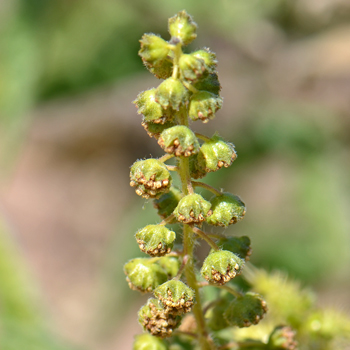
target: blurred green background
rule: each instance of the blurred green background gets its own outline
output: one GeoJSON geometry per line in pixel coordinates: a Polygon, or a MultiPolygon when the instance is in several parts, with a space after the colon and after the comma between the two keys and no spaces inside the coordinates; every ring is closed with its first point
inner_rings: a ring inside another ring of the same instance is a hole
{"type": "Polygon", "coordinates": [[[193,124],[194,130],[210,135],[216,131],[236,145],[238,157],[232,167],[206,177],[211,184],[241,196],[248,208],[245,220],[227,230],[231,233],[250,236],[253,244],[252,263],[270,269],[282,269],[318,291],[321,304],[332,305],[349,312],[350,262],[350,6],[349,0],[186,0],[74,0],[2,0],[0,4],[0,344],[1,350],[110,349],[130,349],[133,335],[141,330],[137,323],[136,312],[145,299],[128,289],[122,270],[124,262],[140,254],[134,239],[134,232],[143,225],[156,222],[157,218],[151,203],[138,198],[128,186],[129,166],[138,158],[162,155],[159,147],[144,132],[132,101],[140,91],[157,85],[158,81],[145,70],[137,53],[141,36],[146,32],[159,33],[168,40],[167,19],[183,8],[193,15],[199,26],[197,39],[189,49],[208,47],[217,53],[224,105],[215,120],[205,125],[193,124]]]}

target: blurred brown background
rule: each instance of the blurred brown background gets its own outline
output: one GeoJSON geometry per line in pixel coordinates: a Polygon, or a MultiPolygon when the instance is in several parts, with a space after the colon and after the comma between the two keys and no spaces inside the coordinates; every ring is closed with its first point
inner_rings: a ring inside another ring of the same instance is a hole
{"type": "Polygon", "coordinates": [[[139,40],[144,32],[156,32],[168,39],[167,18],[185,8],[199,24],[198,37],[188,50],[208,46],[217,54],[224,106],[215,120],[206,125],[192,124],[195,130],[210,135],[216,131],[236,145],[238,157],[232,167],[207,176],[209,183],[242,196],[248,208],[245,220],[229,230],[241,235],[249,235],[253,243],[252,263],[269,269],[278,268],[318,290],[320,303],[332,305],[349,312],[350,256],[350,2],[346,0],[219,0],[215,1],[111,0],[1,0],[0,5],[0,344],[1,350],[130,349],[133,335],[141,331],[135,315],[144,298],[128,289],[122,270],[123,263],[140,254],[133,235],[139,227],[157,220],[152,204],[136,196],[128,181],[129,167],[137,158],[162,155],[155,141],[148,137],[140,124],[141,119],[131,102],[140,91],[158,85],[158,81],[146,71],[137,55],[139,40]]]}

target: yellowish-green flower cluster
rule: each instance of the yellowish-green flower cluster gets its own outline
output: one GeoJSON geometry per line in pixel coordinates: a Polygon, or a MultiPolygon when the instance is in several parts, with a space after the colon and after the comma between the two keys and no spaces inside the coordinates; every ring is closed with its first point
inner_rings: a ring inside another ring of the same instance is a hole
{"type": "MultiPolygon", "coordinates": [[[[165,154],[157,159],[138,160],[130,168],[130,184],[141,198],[151,199],[161,219],[158,223],[141,228],[136,233],[136,239],[141,251],[149,256],[131,260],[123,266],[130,288],[145,293],[154,294],[139,311],[139,321],[146,333],[136,337],[133,350],[164,350],[187,349],[206,350],[231,349],[296,349],[295,331],[287,325],[271,329],[266,338],[255,343],[222,338],[219,332],[231,329],[246,328],[259,323],[267,313],[267,304],[261,295],[250,291],[247,287],[241,291],[236,282],[252,252],[249,238],[228,236],[224,233],[218,234],[204,228],[208,226],[225,228],[242,220],[246,212],[245,204],[238,196],[216,189],[205,183],[197,181],[208,174],[231,166],[237,157],[234,145],[215,133],[210,137],[193,132],[189,124],[197,121],[206,123],[214,119],[223,102],[220,93],[216,55],[206,48],[191,52],[184,52],[186,46],[196,38],[197,25],[184,10],[169,19],[168,27],[171,39],[167,41],[153,33],[142,36],[139,54],[146,68],[158,78],[164,80],[157,86],[140,93],[134,102],[142,119],[142,125],[150,136],[155,138],[165,154]],[[194,250],[195,243],[199,240],[207,242],[211,249],[198,270],[194,250]],[[200,293],[200,288],[208,286],[216,287],[217,299],[206,303],[200,293]],[[174,187],[171,172],[177,173],[181,182],[180,188],[174,187]],[[212,194],[208,197],[201,194],[208,192],[212,194]],[[172,159],[172,165],[165,163],[172,159]],[[181,322],[185,318],[192,321],[181,322]]],[[[253,273],[247,266],[249,276],[253,273]]]]}
{"type": "Polygon", "coordinates": [[[160,218],[160,222],[138,229],[135,237],[141,251],[149,256],[132,259],[124,265],[124,271],[131,289],[154,294],[139,311],[139,322],[146,332],[135,337],[133,350],[218,350],[222,349],[249,350],[297,350],[312,349],[324,350],[345,349],[340,342],[350,340],[350,321],[345,315],[316,308],[312,295],[280,274],[269,274],[246,263],[250,258],[252,252],[249,236],[238,237],[206,229],[207,226],[227,228],[245,218],[246,208],[244,202],[236,195],[216,189],[205,183],[197,181],[208,174],[231,166],[237,157],[234,145],[215,133],[210,137],[196,133],[190,127],[190,123],[198,121],[205,123],[215,118],[217,112],[222,106],[221,89],[216,69],[217,65],[216,55],[206,48],[191,52],[184,52],[185,47],[196,38],[197,25],[184,10],[169,19],[168,28],[171,39],[167,41],[154,34],[145,34],[140,41],[141,47],[139,54],[146,68],[158,78],[163,80],[157,87],[141,92],[134,102],[142,119],[141,123],[150,137],[154,137],[165,154],[161,157],[135,161],[130,170],[130,184],[139,196],[152,200],[160,218]],[[201,262],[194,256],[194,248],[198,240],[204,240],[210,247],[208,256],[201,262]],[[177,173],[181,183],[180,189],[174,186],[172,172],[177,173]],[[206,296],[212,296],[206,301],[199,289],[208,286],[206,296]],[[201,191],[211,192],[211,196],[204,196],[201,191]],[[266,318],[267,302],[270,310],[266,318]],[[172,159],[172,165],[165,163],[172,159]]]}

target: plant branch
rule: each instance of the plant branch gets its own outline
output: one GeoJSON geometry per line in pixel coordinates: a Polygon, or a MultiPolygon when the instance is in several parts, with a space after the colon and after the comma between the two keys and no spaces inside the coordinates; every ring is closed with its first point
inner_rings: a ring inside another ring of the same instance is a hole
{"type": "Polygon", "coordinates": [[[233,348],[237,348],[252,347],[265,348],[266,346],[266,344],[261,342],[255,341],[248,341],[244,342],[231,342],[222,346],[219,347],[218,350],[224,350],[233,348]]]}
{"type": "Polygon", "coordinates": [[[183,256],[183,252],[179,251],[173,251],[165,255],[167,257],[181,257],[183,256]]]}
{"type": "Polygon", "coordinates": [[[159,223],[159,225],[165,226],[166,225],[170,223],[174,220],[175,216],[176,215],[172,214],[166,218],[159,223]]]}
{"type": "Polygon", "coordinates": [[[220,302],[220,299],[215,299],[217,300],[212,301],[206,305],[203,309],[203,312],[205,316],[206,314],[209,310],[220,302]]]}
{"type": "Polygon", "coordinates": [[[192,186],[197,187],[201,187],[208,190],[218,196],[222,195],[222,192],[211,186],[205,183],[196,181],[192,181],[192,186]]]}
{"type": "Polygon", "coordinates": [[[192,231],[197,234],[200,238],[204,239],[210,246],[212,248],[216,251],[219,251],[220,249],[213,240],[209,237],[208,236],[205,232],[194,226],[190,226],[192,227],[192,231]]]}
{"type": "Polygon", "coordinates": [[[188,286],[194,290],[196,298],[196,302],[193,307],[193,313],[196,320],[199,338],[199,343],[201,347],[201,350],[211,350],[213,349],[212,345],[208,341],[208,333],[206,327],[204,316],[202,309],[201,300],[199,292],[198,283],[196,278],[193,257],[194,244],[192,228],[188,225],[184,223],[184,240],[183,238],[184,249],[189,258],[185,268],[185,274],[188,286]]]}
{"type": "Polygon", "coordinates": [[[207,236],[210,237],[219,239],[221,238],[225,238],[227,237],[223,234],[217,233],[207,233],[207,236]]]}
{"type": "Polygon", "coordinates": [[[194,338],[198,338],[198,335],[194,333],[185,331],[176,330],[173,334],[176,335],[182,335],[189,336],[194,338]]]}
{"type": "Polygon", "coordinates": [[[172,154],[166,154],[161,157],[157,159],[159,160],[159,161],[164,163],[166,161],[174,157],[174,155],[172,154]]]}
{"type": "Polygon", "coordinates": [[[181,81],[184,86],[189,90],[194,93],[197,93],[198,91],[197,89],[185,80],[183,80],[181,81]]]}
{"type": "Polygon", "coordinates": [[[196,137],[200,139],[205,142],[210,141],[210,138],[204,135],[199,133],[195,133],[196,137]]]}
{"type": "Polygon", "coordinates": [[[179,43],[175,45],[171,45],[170,47],[173,51],[174,52],[173,67],[173,71],[172,78],[177,79],[178,79],[180,71],[179,68],[179,58],[180,58],[182,54],[182,49],[180,41],[179,43]]]}
{"type": "Polygon", "coordinates": [[[187,263],[189,257],[187,256],[189,255],[185,255],[183,258],[182,263],[178,272],[175,278],[173,279],[178,280],[181,278],[181,277],[186,267],[186,263],[187,263]]]}
{"type": "Polygon", "coordinates": [[[179,168],[177,166],[171,165],[166,165],[167,169],[170,171],[174,171],[178,172],[179,168]]]}
{"type": "Polygon", "coordinates": [[[243,295],[242,293],[229,286],[225,285],[218,285],[217,287],[224,290],[228,291],[229,293],[233,295],[237,298],[242,297],[243,295]]]}
{"type": "MultiPolygon", "coordinates": [[[[197,284],[198,284],[195,272],[194,259],[194,240],[192,227],[186,224],[183,224],[183,244],[184,256],[188,256],[184,271],[188,286],[195,292],[196,302],[193,307],[193,313],[197,324],[198,340],[201,350],[211,350],[215,349],[215,345],[209,339],[209,335],[206,326],[199,291],[197,284]]],[[[181,181],[183,195],[187,195],[194,192],[193,190],[189,168],[189,161],[188,157],[179,157],[179,173],[181,181]]],[[[183,110],[179,117],[181,125],[188,126],[187,110],[183,110]]]]}
{"type": "Polygon", "coordinates": [[[219,288],[227,291],[231,294],[238,298],[243,296],[243,294],[231,287],[226,285],[222,285],[210,284],[209,282],[205,281],[198,283],[197,285],[199,288],[204,287],[210,286],[219,288]]]}

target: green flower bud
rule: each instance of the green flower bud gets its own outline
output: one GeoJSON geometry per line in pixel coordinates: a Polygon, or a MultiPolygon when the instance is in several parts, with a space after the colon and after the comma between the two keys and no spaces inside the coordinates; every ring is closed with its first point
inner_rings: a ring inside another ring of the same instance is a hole
{"type": "Polygon", "coordinates": [[[148,122],[144,119],[141,124],[144,128],[149,136],[154,138],[157,139],[161,136],[160,135],[164,130],[176,125],[173,121],[168,121],[163,124],[148,122]]]}
{"type": "Polygon", "coordinates": [[[179,66],[183,77],[188,80],[193,81],[194,81],[201,77],[206,71],[206,66],[203,60],[194,56],[191,54],[182,54],[179,60],[179,66]]]}
{"type": "Polygon", "coordinates": [[[221,137],[216,134],[209,140],[203,143],[200,150],[198,154],[197,163],[197,170],[203,173],[213,172],[218,170],[223,167],[229,167],[232,163],[237,157],[233,144],[225,142],[221,137]]]}
{"type": "Polygon", "coordinates": [[[178,258],[169,256],[170,257],[163,257],[157,260],[156,263],[157,264],[162,267],[163,270],[167,273],[168,279],[172,279],[173,278],[177,275],[180,268],[180,263],[178,258]]]}
{"type": "MultiPolygon", "coordinates": [[[[250,244],[251,244],[249,237],[245,236],[241,236],[243,237],[233,237],[223,238],[218,241],[217,244],[221,249],[230,251],[231,252],[238,256],[246,261],[248,261],[252,251],[250,244]]],[[[215,252],[212,248],[211,253],[215,252]]]]}
{"type": "Polygon", "coordinates": [[[181,156],[189,157],[193,154],[198,153],[199,149],[199,143],[193,131],[187,127],[182,125],[178,125],[165,130],[164,130],[160,136],[158,142],[161,147],[168,153],[173,154],[178,157],[181,156]]]}
{"type": "Polygon", "coordinates": [[[136,336],[135,339],[133,346],[133,350],[168,350],[168,347],[164,340],[158,338],[149,334],[145,333],[146,334],[141,334],[136,336]]]}
{"type": "Polygon", "coordinates": [[[223,285],[232,279],[241,272],[244,262],[236,255],[229,251],[221,250],[222,251],[217,251],[211,254],[204,260],[201,272],[202,275],[208,282],[219,285],[223,285]]]}
{"type": "Polygon", "coordinates": [[[232,326],[247,327],[258,324],[259,322],[264,316],[267,311],[267,307],[266,303],[259,294],[248,292],[243,296],[236,299],[231,303],[224,314],[224,316],[228,322],[232,326]]]}
{"type": "Polygon", "coordinates": [[[173,52],[169,48],[169,44],[165,40],[158,36],[154,34],[144,34],[140,41],[141,45],[141,49],[139,50],[139,54],[143,62],[148,70],[158,78],[166,79],[172,75],[173,66],[171,57],[173,52]]]}
{"type": "Polygon", "coordinates": [[[164,270],[158,265],[149,261],[151,260],[147,258],[137,258],[131,260],[124,265],[124,272],[127,276],[126,279],[131,289],[140,291],[141,292],[150,292],[154,290],[157,286],[163,283],[167,280],[167,276],[164,270]]]}
{"type": "Polygon", "coordinates": [[[191,53],[191,55],[199,59],[203,60],[206,66],[207,71],[210,73],[214,73],[216,69],[217,62],[216,58],[216,54],[212,52],[207,48],[204,48],[206,49],[196,51],[191,53]]]}
{"type": "Polygon", "coordinates": [[[201,79],[195,82],[193,85],[197,90],[203,91],[207,91],[212,93],[215,95],[219,95],[221,88],[220,82],[219,82],[217,73],[212,73],[208,75],[206,75],[201,79]]]}
{"type": "Polygon", "coordinates": [[[207,216],[211,215],[212,212],[210,203],[204,199],[201,195],[197,194],[191,194],[183,197],[180,201],[174,212],[175,215],[178,221],[185,223],[199,223],[205,220],[207,216]]]}
{"type": "Polygon", "coordinates": [[[184,105],[188,100],[189,96],[189,92],[186,88],[181,82],[180,80],[170,77],[161,83],[156,90],[155,98],[158,103],[165,109],[171,107],[175,110],[179,110],[180,106],[184,105]]]}
{"type": "Polygon", "coordinates": [[[158,256],[163,256],[170,253],[176,236],[175,232],[171,231],[164,226],[160,225],[149,225],[139,230],[136,234],[136,239],[141,251],[142,251],[153,257],[158,256]]]}
{"type": "Polygon", "coordinates": [[[156,159],[149,159],[137,161],[132,165],[130,173],[130,186],[135,187],[136,193],[144,198],[155,198],[162,193],[169,191],[171,184],[172,179],[170,174],[166,167],[163,163],[156,159]]]}
{"type": "Polygon", "coordinates": [[[270,336],[268,341],[267,348],[270,350],[295,350],[298,348],[298,344],[295,338],[296,333],[291,327],[287,326],[277,326],[273,331],[270,336]]]}
{"type": "Polygon", "coordinates": [[[219,196],[214,196],[210,201],[212,206],[213,214],[205,220],[210,224],[217,226],[227,227],[228,225],[236,223],[241,220],[244,216],[246,212],[245,204],[241,201],[239,197],[228,193],[224,193],[219,196]]]}
{"type": "Polygon", "coordinates": [[[161,285],[154,290],[155,297],[161,301],[166,311],[167,312],[174,315],[180,315],[191,311],[191,308],[194,302],[194,291],[187,286],[183,282],[176,280],[170,280],[161,285]]]}
{"type": "Polygon", "coordinates": [[[139,312],[139,322],[143,327],[143,328],[149,332],[153,335],[161,338],[170,337],[173,331],[180,323],[181,317],[169,314],[165,310],[162,303],[157,299],[152,298],[148,300],[147,304],[142,307],[139,312]]]}
{"type": "Polygon", "coordinates": [[[174,187],[171,187],[169,192],[162,195],[157,199],[154,200],[153,204],[156,209],[157,209],[158,213],[159,216],[164,219],[171,215],[175,209],[182,196],[181,191],[174,187]]]}
{"type": "Polygon", "coordinates": [[[197,36],[196,32],[197,24],[193,20],[191,16],[187,14],[185,10],[179,12],[173,17],[169,18],[168,22],[168,26],[169,32],[172,37],[173,42],[175,38],[179,39],[182,45],[187,45],[193,41],[197,36]]]}
{"type": "Polygon", "coordinates": [[[206,91],[200,91],[192,95],[190,102],[189,109],[189,115],[192,120],[195,121],[199,119],[206,124],[211,118],[212,120],[215,116],[215,112],[222,107],[222,98],[210,92],[206,91]]]}
{"type": "Polygon", "coordinates": [[[156,89],[154,88],[140,93],[135,101],[133,101],[138,108],[138,114],[143,114],[146,121],[158,124],[163,124],[173,118],[173,117],[169,112],[164,110],[155,100],[155,95],[156,89]]]}

